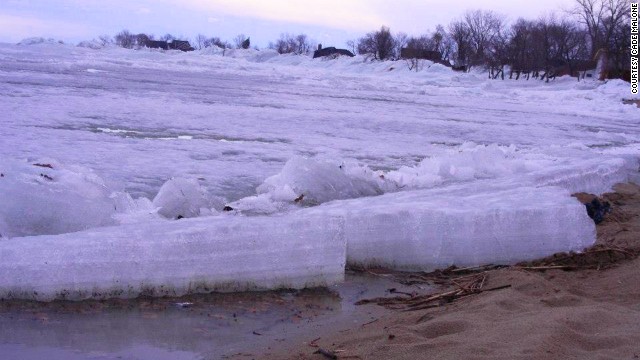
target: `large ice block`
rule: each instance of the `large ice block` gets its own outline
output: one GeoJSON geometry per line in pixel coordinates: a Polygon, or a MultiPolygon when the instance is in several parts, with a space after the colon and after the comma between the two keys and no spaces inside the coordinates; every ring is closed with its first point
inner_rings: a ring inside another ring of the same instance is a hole
{"type": "Polygon", "coordinates": [[[383,192],[378,183],[362,174],[358,174],[352,169],[349,173],[338,164],[299,157],[292,157],[285,165],[280,173],[268,178],[257,189],[258,194],[270,193],[273,200],[292,201],[297,196],[304,195],[304,202],[309,205],[315,205],[334,200],[379,195],[383,192]]]}
{"type": "Polygon", "coordinates": [[[172,178],[163,184],[158,193],[153,200],[153,205],[158,208],[158,213],[163,216],[169,218],[175,218],[196,217],[200,215],[201,209],[209,207],[205,191],[198,183],[196,179],[176,178],[172,178]]]}
{"type": "Polygon", "coordinates": [[[406,270],[430,270],[452,266],[471,266],[487,264],[510,264],[521,261],[534,259],[565,251],[581,250],[595,243],[595,225],[588,216],[583,205],[569,195],[566,190],[557,187],[525,188],[466,194],[455,191],[414,191],[383,195],[375,198],[359,199],[330,204],[313,209],[329,216],[342,216],[345,220],[345,235],[348,241],[347,264],[366,267],[381,266],[406,270]]]}
{"type": "Polygon", "coordinates": [[[126,298],[142,295],[159,296],[174,296],[197,292],[258,290],[281,288],[298,288],[331,285],[343,280],[346,248],[343,220],[324,216],[299,216],[293,214],[285,216],[263,217],[220,216],[174,221],[162,221],[102,228],[63,235],[14,238],[0,241],[0,299],[16,298],[39,300],[101,298],[117,297],[126,298]]]}
{"type": "Polygon", "coordinates": [[[112,217],[115,211],[113,201],[110,197],[111,191],[106,185],[104,181],[89,169],[80,166],[64,165],[52,160],[45,160],[28,162],[0,159],[0,238],[49,234],[57,234],[88,229],[93,227],[116,224],[112,217]]]}

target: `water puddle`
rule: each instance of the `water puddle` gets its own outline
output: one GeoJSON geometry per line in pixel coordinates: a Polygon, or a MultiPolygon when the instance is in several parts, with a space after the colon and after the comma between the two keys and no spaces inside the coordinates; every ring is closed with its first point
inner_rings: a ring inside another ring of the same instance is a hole
{"type": "Polygon", "coordinates": [[[0,352],[4,358],[31,360],[47,358],[52,360],[73,359],[213,359],[276,352],[294,344],[313,340],[330,331],[350,328],[372,321],[388,311],[378,307],[353,305],[360,299],[386,295],[390,288],[412,290],[384,277],[349,272],[344,283],[327,289],[310,289],[298,291],[276,291],[272,292],[194,295],[177,299],[173,298],[71,302],[57,302],[45,303],[18,301],[0,302],[0,352]]]}

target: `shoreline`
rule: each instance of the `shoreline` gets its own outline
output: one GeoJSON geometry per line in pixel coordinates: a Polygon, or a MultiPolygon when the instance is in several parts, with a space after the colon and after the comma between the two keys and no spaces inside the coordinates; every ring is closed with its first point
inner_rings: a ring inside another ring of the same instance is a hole
{"type": "MultiPolygon", "coordinates": [[[[163,343],[184,351],[184,359],[206,358],[247,359],[326,359],[332,354],[338,359],[414,359],[418,358],[459,359],[576,359],[593,358],[634,359],[640,352],[640,308],[640,192],[640,186],[633,184],[617,184],[614,192],[601,196],[612,205],[612,210],[597,227],[597,244],[579,254],[560,254],[512,266],[492,266],[462,269],[452,268],[431,273],[401,272],[376,269],[348,271],[349,281],[332,288],[267,292],[196,295],[174,298],[140,298],[129,300],[61,301],[49,303],[22,301],[0,301],[0,327],[13,330],[4,334],[4,345],[0,350],[32,359],[40,358],[32,353],[44,345],[48,351],[62,351],[82,338],[82,348],[100,347],[106,354],[126,356],[136,355],[136,346],[151,346],[158,359],[174,359],[163,343]],[[410,299],[448,294],[417,307],[406,306],[410,299]],[[479,291],[450,295],[474,282],[479,291]],[[400,299],[388,306],[378,299],[400,299]],[[22,344],[28,348],[10,348],[12,343],[22,344]],[[58,335],[62,331],[70,333],[68,338],[58,335]],[[313,353],[322,349],[326,355],[313,353]]],[[[575,194],[582,203],[591,202],[593,195],[575,194]]],[[[61,353],[51,358],[64,359],[70,354],[61,353]]]]}
{"type": "MultiPolygon", "coordinates": [[[[396,310],[370,323],[356,325],[346,331],[318,333],[316,337],[290,348],[270,349],[254,357],[261,359],[328,359],[328,354],[313,353],[321,349],[334,355],[339,359],[406,359],[427,358],[450,359],[470,358],[477,359],[580,359],[591,358],[636,359],[640,357],[640,260],[640,186],[629,183],[616,185],[612,193],[603,194],[601,198],[611,203],[612,211],[597,227],[597,240],[595,245],[583,253],[568,256],[559,254],[525,264],[487,271],[485,289],[507,287],[498,291],[485,292],[423,310],[411,311],[396,310]]],[[[577,196],[583,202],[590,201],[590,196],[577,196]]],[[[375,303],[363,307],[379,307],[375,303]]]]}

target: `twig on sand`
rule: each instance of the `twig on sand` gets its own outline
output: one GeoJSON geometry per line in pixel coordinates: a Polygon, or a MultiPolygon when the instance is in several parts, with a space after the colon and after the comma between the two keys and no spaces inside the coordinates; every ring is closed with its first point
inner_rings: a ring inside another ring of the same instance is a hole
{"type": "Polygon", "coordinates": [[[542,259],[531,262],[516,264],[513,268],[517,269],[534,271],[555,270],[553,269],[566,270],[596,269],[598,270],[613,266],[618,262],[623,260],[637,258],[640,254],[640,250],[633,248],[623,248],[606,244],[599,244],[578,253],[573,252],[556,254],[542,259]]]}
{"type": "Polygon", "coordinates": [[[399,291],[395,288],[390,288],[392,289],[388,289],[388,290],[390,293],[406,295],[410,297],[416,296],[414,295],[416,294],[400,291],[399,291]]]}
{"type": "Polygon", "coordinates": [[[451,267],[447,269],[446,269],[442,272],[448,272],[446,271],[453,273],[468,272],[477,271],[484,271],[495,268],[497,266],[492,264],[488,264],[488,265],[475,266],[471,267],[459,268],[451,267]]]}
{"type": "Polygon", "coordinates": [[[361,325],[361,327],[363,327],[370,324],[377,322],[379,319],[377,318],[373,320],[368,322],[361,325]]]}
{"type": "Polygon", "coordinates": [[[320,337],[319,337],[315,339],[310,342],[309,343],[308,345],[315,348],[318,348],[319,346],[316,342],[322,338],[320,337]]]}
{"type": "Polygon", "coordinates": [[[574,270],[579,268],[575,266],[550,265],[548,266],[514,266],[514,269],[516,269],[534,271],[555,270],[553,269],[566,270],[574,270]]]}
{"type": "Polygon", "coordinates": [[[320,354],[326,357],[327,358],[336,360],[338,358],[336,354],[332,351],[323,349],[324,348],[320,348],[313,353],[315,354],[320,354]]]}

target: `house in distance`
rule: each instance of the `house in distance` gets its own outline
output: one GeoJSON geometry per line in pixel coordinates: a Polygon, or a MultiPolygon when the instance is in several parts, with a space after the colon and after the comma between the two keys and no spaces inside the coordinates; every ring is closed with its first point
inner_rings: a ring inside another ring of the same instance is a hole
{"type": "Polygon", "coordinates": [[[196,50],[190,45],[189,41],[177,40],[172,40],[171,42],[163,41],[150,40],[146,41],[145,46],[149,48],[154,48],[166,50],[180,50],[185,52],[190,51],[196,50]]]}
{"type": "Polygon", "coordinates": [[[351,57],[355,56],[353,53],[348,50],[344,49],[338,49],[334,47],[321,48],[323,47],[320,43],[317,50],[314,53],[313,58],[323,57],[336,56],[343,55],[351,57]]]}

